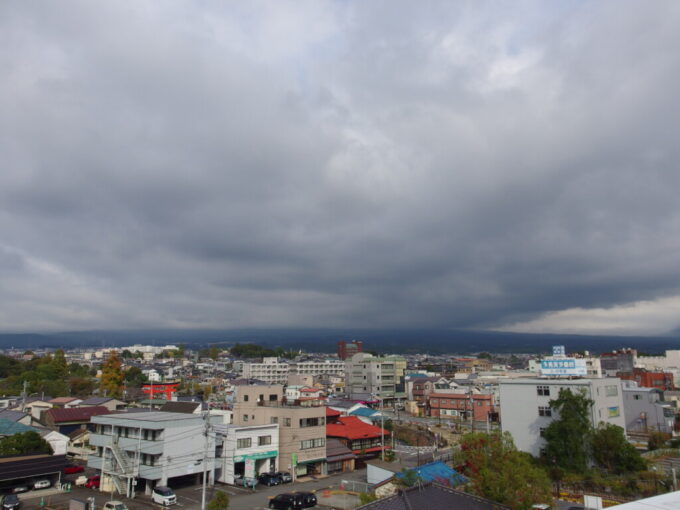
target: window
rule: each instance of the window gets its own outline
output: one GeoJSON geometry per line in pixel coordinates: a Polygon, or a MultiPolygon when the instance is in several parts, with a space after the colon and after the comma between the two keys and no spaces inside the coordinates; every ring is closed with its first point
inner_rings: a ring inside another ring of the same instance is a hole
{"type": "Polygon", "coordinates": [[[633,396],[634,400],[639,400],[641,399],[641,395],[635,395],[633,396]]]}
{"type": "Polygon", "coordinates": [[[259,436],[258,439],[258,446],[270,445],[271,443],[271,436],[259,436]]]}
{"type": "Polygon", "coordinates": [[[320,417],[322,418],[313,417],[315,418],[303,418],[299,420],[299,424],[300,428],[303,428],[316,426],[325,425],[325,417],[320,417]]]}
{"type": "Polygon", "coordinates": [[[550,396],[550,387],[546,385],[540,385],[538,386],[537,387],[537,394],[540,396],[550,396]]]}
{"type": "Polygon", "coordinates": [[[316,439],[302,440],[300,444],[300,449],[302,450],[306,449],[324,447],[326,443],[325,444],[326,439],[324,438],[320,438],[316,439]]]}
{"type": "Polygon", "coordinates": [[[548,406],[539,406],[538,408],[538,412],[539,416],[546,417],[551,417],[552,415],[551,408],[548,406]]]}
{"type": "Polygon", "coordinates": [[[438,405],[438,399],[431,399],[431,404],[434,405],[438,405]]]}
{"type": "Polygon", "coordinates": [[[270,402],[274,402],[278,400],[278,398],[276,394],[270,394],[269,396],[269,400],[270,402]]]}
{"type": "Polygon", "coordinates": [[[246,422],[248,421],[249,417],[248,415],[243,415],[243,421],[246,422]]]}
{"type": "Polygon", "coordinates": [[[544,427],[540,427],[539,429],[539,433],[540,437],[544,437],[546,428],[544,427]]]}
{"type": "Polygon", "coordinates": [[[290,427],[291,425],[291,418],[287,417],[288,418],[284,418],[284,426],[286,427],[290,427]]]}
{"type": "Polygon", "coordinates": [[[247,394],[243,396],[243,398],[244,402],[248,402],[249,401],[249,397],[247,394]]]}
{"type": "Polygon", "coordinates": [[[250,438],[239,438],[241,439],[237,439],[237,449],[242,449],[251,447],[252,443],[252,439],[250,438]]]}
{"type": "Polygon", "coordinates": [[[618,394],[618,389],[616,385],[609,385],[605,387],[606,392],[606,396],[610,397],[619,395],[618,394]]]}
{"type": "Polygon", "coordinates": [[[275,416],[270,418],[270,423],[273,424],[278,424],[278,417],[275,416]]]}

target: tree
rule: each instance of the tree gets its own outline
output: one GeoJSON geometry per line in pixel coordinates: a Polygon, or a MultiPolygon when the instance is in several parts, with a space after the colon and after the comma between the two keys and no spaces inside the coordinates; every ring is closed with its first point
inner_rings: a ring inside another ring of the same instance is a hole
{"type": "Polygon", "coordinates": [[[123,390],[123,382],[124,378],[122,368],[122,363],[116,351],[115,350],[110,352],[109,356],[102,366],[102,375],[100,383],[100,391],[110,398],[121,398],[123,390]]]}
{"type": "Polygon", "coordinates": [[[207,505],[208,510],[227,510],[230,502],[229,495],[222,491],[217,490],[213,497],[207,505]]]}
{"type": "Polygon", "coordinates": [[[216,361],[218,358],[220,353],[220,349],[219,348],[215,346],[211,346],[209,350],[209,357],[216,361]]]}
{"type": "Polygon", "coordinates": [[[534,504],[550,502],[552,498],[549,478],[541,468],[535,465],[531,456],[517,450],[510,434],[506,432],[502,434],[471,433],[464,436],[461,441],[460,460],[464,466],[464,472],[472,481],[472,489],[475,494],[488,498],[517,510],[530,509],[534,504]]]}
{"type": "Polygon", "coordinates": [[[592,433],[592,452],[593,458],[597,465],[610,472],[614,472],[620,474],[628,472],[641,471],[646,468],[646,463],[634,446],[628,442],[625,436],[624,429],[612,424],[601,422],[596,430],[592,433]]]}
{"type": "Polygon", "coordinates": [[[127,386],[134,387],[141,387],[146,381],[147,383],[147,378],[139,367],[131,366],[125,373],[125,381],[127,386]]]}
{"type": "Polygon", "coordinates": [[[0,440],[0,456],[5,456],[29,454],[47,454],[52,455],[53,451],[51,445],[46,441],[35,431],[26,431],[28,432],[18,433],[4,438],[0,440]]]}
{"type": "Polygon", "coordinates": [[[569,388],[562,388],[559,393],[558,398],[550,401],[550,406],[553,413],[557,413],[558,417],[547,427],[544,433],[546,444],[544,457],[545,461],[570,471],[582,471],[587,468],[591,453],[591,447],[592,425],[590,419],[590,409],[594,403],[581,392],[573,393],[569,388]]]}
{"type": "Polygon", "coordinates": [[[68,374],[68,365],[65,358],[65,352],[61,349],[56,350],[53,358],[52,363],[56,377],[60,379],[64,379],[68,374]]]}
{"type": "Polygon", "coordinates": [[[653,451],[651,450],[656,450],[664,447],[669,437],[668,435],[658,431],[650,432],[648,439],[648,450],[653,451]]]}

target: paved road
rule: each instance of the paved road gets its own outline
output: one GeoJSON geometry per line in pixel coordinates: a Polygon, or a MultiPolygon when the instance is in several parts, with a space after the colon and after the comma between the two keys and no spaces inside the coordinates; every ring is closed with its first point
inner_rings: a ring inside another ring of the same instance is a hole
{"type": "MultiPolygon", "coordinates": [[[[251,510],[267,508],[270,497],[283,492],[304,491],[318,491],[339,486],[342,480],[355,480],[366,481],[366,469],[349,473],[334,475],[321,479],[271,487],[259,486],[254,490],[220,484],[208,489],[206,501],[210,500],[215,490],[222,490],[230,495],[230,503],[229,510],[251,510]]],[[[96,508],[100,509],[105,502],[114,499],[124,501],[131,510],[163,510],[160,506],[153,503],[148,495],[141,494],[131,500],[118,495],[113,496],[95,490],[78,487],[71,492],[55,494],[53,490],[33,491],[22,495],[22,510],[39,510],[41,502],[49,507],[66,509],[70,498],[85,500],[94,496],[96,508]]],[[[178,503],[172,510],[199,510],[201,506],[201,487],[191,486],[182,488],[176,489],[178,503]]]]}

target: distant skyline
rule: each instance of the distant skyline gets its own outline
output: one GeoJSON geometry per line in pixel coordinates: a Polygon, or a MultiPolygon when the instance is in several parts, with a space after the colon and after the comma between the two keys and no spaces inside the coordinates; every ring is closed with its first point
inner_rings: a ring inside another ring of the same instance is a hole
{"type": "Polygon", "coordinates": [[[680,110],[676,89],[680,78],[680,3],[671,1],[532,2],[274,1],[242,2],[26,1],[0,2],[0,304],[0,332],[167,328],[447,328],[523,332],[662,336],[680,330],[680,110]]]}

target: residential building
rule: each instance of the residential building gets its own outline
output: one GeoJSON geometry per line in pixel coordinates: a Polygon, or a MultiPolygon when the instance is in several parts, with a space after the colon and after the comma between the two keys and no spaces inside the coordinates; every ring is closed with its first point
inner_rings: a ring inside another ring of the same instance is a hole
{"type": "Polygon", "coordinates": [[[355,467],[356,454],[349,448],[340,440],[335,438],[327,438],[326,448],[327,450],[327,470],[328,474],[347,472],[354,471],[355,467]]]}
{"type": "Polygon", "coordinates": [[[215,482],[215,455],[211,454],[204,458],[204,450],[207,442],[209,452],[216,452],[214,434],[205,435],[206,423],[202,417],[194,414],[149,411],[143,412],[110,414],[92,417],[92,421],[96,428],[90,435],[90,444],[98,450],[88,458],[88,466],[102,472],[102,489],[114,490],[133,498],[134,492],[144,489],[148,495],[155,485],[165,486],[175,477],[194,476],[198,482],[205,463],[210,485],[215,482]],[[137,480],[137,485],[132,484],[133,480],[137,480]]]}
{"type": "Polygon", "coordinates": [[[306,407],[289,404],[284,400],[283,385],[247,384],[235,385],[234,393],[233,420],[235,425],[256,425],[279,424],[279,469],[293,472],[296,477],[312,474],[326,474],[326,408],[322,406],[316,407],[306,407]]]}
{"type": "Polygon", "coordinates": [[[125,402],[115,398],[101,397],[91,397],[86,399],[79,403],[78,407],[84,408],[98,406],[107,408],[111,412],[119,411],[125,408],[126,406],[125,402]]]}
{"type": "Polygon", "coordinates": [[[252,478],[262,473],[278,471],[279,435],[279,425],[275,424],[242,426],[234,425],[215,425],[214,429],[217,435],[218,452],[221,444],[221,452],[217,460],[219,473],[216,480],[224,483],[233,484],[236,477],[245,477],[252,478]]]}
{"type": "Polygon", "coordinates": [[[618,372],[631,372],[636,365],[637,361],[637,352],[635,349],[625,348],[626,349],[616,350],[610,352],[602,353],[600,356],[600,364],[604,376],[615,377],[618,372]]]}
{"type": "Polygon", "coordinates": [[[62,408],[55,408],[49,409],[42,414],[42,422],[46,427],[59,432],[65,435],[71,434],[74,430],[88,428],[92,430],[91,419],[92,417],[111,413],[106,407],[100,406],[91,406],[93,407],[72,408],[68,409],[62,408]]]}
{"type": "Polygon", "coordinates": [[[335,438],[339,440],[357,456],[356,461],[357,467],[362,467],[366,461],[380,456],[382,451],[387,449],[386,444],[390,436],[390,431],[365,423],[356,416],[340,416],[335,423],[330,423],[326,425],[326,435],[330,438],[335,438]]]}
{"type": "Polygon", "coordinates": [[[69,408],[77,407],[83,400],[73,397],[58,397],[53,399],[48,402],[54,406],[54,407],[69,408]]]}
{"type": "Polygon", "coordinates": [[[655,388],[663,391],[675,389],[673,373],[658,371],[652,371],[642,368],[634,368],[629,372],[621,372],[616,375],[622,380],[631,381],[635,381],[639,387],[650,388],[655,388]]]}
{"type": "Polygon", "coordinates": [[[433,417],[440,417],[444,419],[449,419],[472,420],[479,422],[491,421],[493,413],[495,413],[494,398],[492,394],[474,393],[470,391],[469,392],[447,393],[436,393],[430,394],[427,404],[428,408],[428,414],[433,417]]]}
{"type": "Polygon", "coordinates": [[[345,376],[346,380],[345,389],[350,400],[374,402],[381,399],[385,405],[393,405],[406,399],[405,380],[406,360],[399,356],[393,356],[377,357],[367,353],[357,353],[345,362],[345,376]]]}
{"type": "Polygon", "coordinates": [[[324,360],[294,361],[289,364],[289,375],[309,375],[314,376],[331,375],[342,376],[344,375],[345,365],[344,361],[340,360],[328,359],[324,360]]]}
{"type": "Polygon", "coordinates": [[[289,371],[289,366],[287,362],[282,362],[276,357],[264,357],[262,363],[244,362],[242,366],[242,377],[245,379],[255,379],[270,384],[282,384],[286,383],[289,371]]]}
{"type": "Polygon", "coordinates": [[[588,398],[594,401],[590,414],[590,419],[593,426],[597,426],[602,421],[625,428],[621,381],[617,378],[586,379],[534,378],[506,380],[500,382],[500,413],[502,430],[510,432],[518,449],[539,456],[544,443],[542,437],[543,431],[559,415],[550,406],[549,401],[557,398],[561,389],[568,389],[573,392],[581,392],[588,398]]]}
{"type": "Polygon", "coordinates": [[[672,434],[674,430],[675,418],[674,406],[663,401],[663,392],[657,388],[641,387],[634,381],[622,381],[624,413],[626,421],[626,432],[630,434],[646,434],[655,431],[672,434]]]}
{"type": "Polygon", "coordinates": [[[488,499],[483,498],[436,483],[427,483],[397,491],[394,495],[379,499],[365,505],[360,506],[357,510],[411,510],[415,509],[444,510],[458,509],[463,510],[509,510],[509,507],[488,499]]]}

